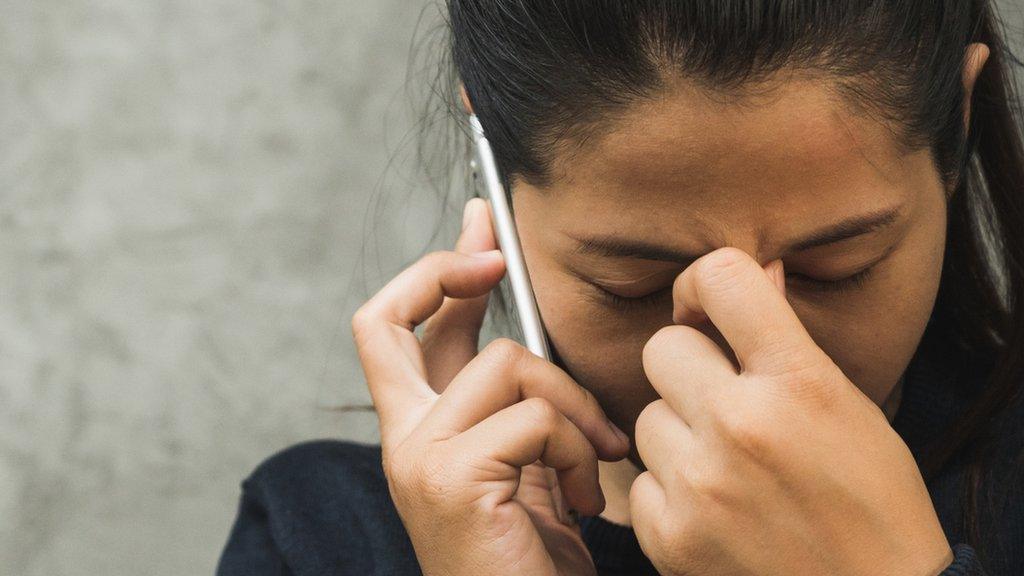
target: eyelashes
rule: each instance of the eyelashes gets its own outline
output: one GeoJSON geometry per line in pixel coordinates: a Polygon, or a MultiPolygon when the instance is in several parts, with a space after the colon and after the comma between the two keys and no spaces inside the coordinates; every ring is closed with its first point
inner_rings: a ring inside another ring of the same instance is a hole
{"type": "MultiPolygon", "coordinates": [[[[628,312],[650,308],[672,301],[672,284],[649,294],[638,297],[625,297],[609,291],[596,284],[587,282],[597,294],[599,302],[608,307],[621,312],[628,312]]],[[[822,280],[799,274],[787,274],[787,282],[792,282],[811,291],[828,294],[840,294],[849,292],[863,287],[869,279],[874,267],[872,266],[847,277],[836,280],[822,280]]]]}
{"type": "Polygon", "coordinates": [[[603,304],[620,311],[632,311],[637,309],[650,308],[657,304],[664,302],[671,302],[672,296],[672,286],[671,284],[666,287],[646,295],[639,297],[624,297],[604,289],[595,284],[590,284],[597,292],[603,304]]]}
{"type": "Polygon", "coordinates": [[[798,274],[793,274],[791,277],[801,284],[807,285],[811,288],[820,292],[833,293],[841,293],[846,292],[863,287],[866,283],[874,267],[872,266],[845,278],[837,280],[821,280],[798,274]]]}

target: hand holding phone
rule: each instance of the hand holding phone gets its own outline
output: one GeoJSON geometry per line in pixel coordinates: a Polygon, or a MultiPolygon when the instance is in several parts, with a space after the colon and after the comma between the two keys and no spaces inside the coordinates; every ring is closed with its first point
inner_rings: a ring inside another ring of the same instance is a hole
{"type": "MultiPolygon", "coordinates": [[[[596,399],[547,358],[547,345],[522,256],[505,194],[491,194],[491,211],[481,199],[474,199],[466,206],[466,222],[453,251],[432,252],[403,271],[360,308],[352,320],[353,337],[380,422],[382,462],[391,498],[402,519],[425,573],[479,574],[482,566],[492,573],[569,574],[596,573],[577,524],[567,521],[559,485],[565,488],[565,503],[590,516],[603,510],[604,498],[598,479],[598,460],[617,461],[629,452],[629,440],[610,423],[596,399]],[[505,278],[512,283],[530,348],[506,338],[494,340],[479,351],[479,329],[486,312],[486,297],[505,278]],[[494,250],[498,238],[506,254],[494,250]],[[421,337],[414,331],[423,325],[421,337]]],[[[484,153],[478,165],[495,190],[502,190],[484,138],[484,153]]]]}
{"type": "Polygon", "coordinates": [[[410,537],[424,573],[479,574],[481,570],[498,574],[595,574],[578,525],[567,525],[557,513],[549,471],[556,469],[558,484],[566,489],[566,502],[584,514],[595,515],[605,506],[598,479],[597,460],[619,460],[627,454],[630,444],[611,426],[593,395],[585,394],[567,373],[508,338],[497,339],[478,349],[479,327],[485,315],[486,298],[505,274],[504,260],[495,248],[493,225],[485,202],[477,197],[466,205],[466,222],[453,251],[432,252],[401,272],[357,311],[352,323],[354,340],[379,419],[383,468],[390,495],[410,537]]]}
{"type": "MultiPolygon", "coordinates": [[[[474,113],[470,118],[474,149],[474,156],[471,165],[475,182],[483,187],[491,208],[491,215],[497,243],[504,256],[506,264],[506,278],[511,291],[514,313],[526,347],[537,356],[550,361],[550,348],[531,283],[509,199],[502,183],[490,143],[485,136],[479,119],[474,113]]],[[[575,511],[567,508],[554,469],[546,468],[545,473],[552,488],[552,495],[557,513],[561,521],[568,524],[576,523],[575,511]]]]}

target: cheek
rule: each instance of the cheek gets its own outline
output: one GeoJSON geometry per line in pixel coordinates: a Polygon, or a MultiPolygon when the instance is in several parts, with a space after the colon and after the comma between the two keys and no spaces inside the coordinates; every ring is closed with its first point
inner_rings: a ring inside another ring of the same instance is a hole
{"type": "Polygon", "coordinates": [[[916,351],[933,309],[941,275],[945,237],[944,219],[935,224],[917,227],[905,240],[902,249],[892,255],[884,267],[860,293],[836,297],[837,302],[830,306],[818,305],[791,298],[794,308],[816,342],[843,371],[845,375],[879,406],[887,399],[916,351]]]}
{"type": "Polygon", "coordinates": [[[647,380],[642,368],[641,357],[643,346],[660,327],[671,323],[671,307],[662,314],[650,314],[648,318],[627,314],[614,314],[592,301],[584,294],[578,280],[549,269],[538,267],[530,270],[539,306],[552,345],[557,351],[567,372],[583,386],[593,393],[609,417],[627,432],[631,432],[633,422],[647,404],[657,399],[657,395],[647,380]]]}

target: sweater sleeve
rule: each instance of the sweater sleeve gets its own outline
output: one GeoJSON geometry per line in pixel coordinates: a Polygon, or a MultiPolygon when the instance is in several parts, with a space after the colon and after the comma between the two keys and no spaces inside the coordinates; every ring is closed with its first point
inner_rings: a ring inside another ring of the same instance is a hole
{"type": "Polygon", "coordinates": [[[988,576],[981,564],[974,550],[971,546],[964,544],[958,544],[953,547],[954,561],[939,576],[988,576]]]}
{"type": "Polygon", "coordinates": [[[420,576],[420,571],[412,545],[391,500],[382,468],[379,446],[335,441],[315,441],[293,446],[267,459],[242,484],[242,495],[237,517],[221,556],[217,576],[365,576],[371,574],[388,574],[394,576],[420,576]]]}

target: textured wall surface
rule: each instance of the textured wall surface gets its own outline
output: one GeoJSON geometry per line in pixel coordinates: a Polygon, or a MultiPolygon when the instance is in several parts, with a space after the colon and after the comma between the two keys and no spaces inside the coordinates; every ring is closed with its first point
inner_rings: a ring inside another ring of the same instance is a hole
{"type": "MultiPolygon", "coordinates": [[[[348,337],[348,319],[361,294],[351,291],[371,195],[412,122],[401,97],[409,46],[422,7],[434,0],[213,0],[186,2],[159,0],[3,0],[0,21],[0,573],[20,576],[209,574],[212,570],[235,513],[239,481],[266,455],[295,442],[315,437],[378,438],[372,416],[331,413],[331,405],[368,400],[348,337]]],[[[430,228],[431,218],[399,219],[383,227],[385,257],[430,228]]],[[[392,178],[390,187],[415,190],[417,183],[392,178]]]]}
{"type": "Polygon", "coordinates": [[[377,438],[372,416],[331,413],[328,406],[368,400],[349,340],[348,319],[356,304],[348,291],[362,240],[367,203],[409,122],[402,91],[410,42],[425,0],[241,1],[3,1],[0,22],[0,573],[14,575],[174,575],[211,573],[235,512],[239,482],[263,457],[294,442],[315,437],[377,438]]]}

